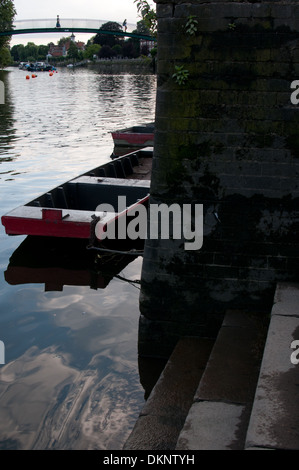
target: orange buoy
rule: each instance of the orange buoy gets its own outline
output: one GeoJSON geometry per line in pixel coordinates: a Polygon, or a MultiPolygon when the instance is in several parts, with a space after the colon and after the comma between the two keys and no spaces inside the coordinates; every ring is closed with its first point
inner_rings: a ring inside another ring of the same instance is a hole
{"type": "Polygon", "coordinates": [[[26,79],[29,80],[30,78],[30,76],[28,75],[26,75],[26,79]]]}

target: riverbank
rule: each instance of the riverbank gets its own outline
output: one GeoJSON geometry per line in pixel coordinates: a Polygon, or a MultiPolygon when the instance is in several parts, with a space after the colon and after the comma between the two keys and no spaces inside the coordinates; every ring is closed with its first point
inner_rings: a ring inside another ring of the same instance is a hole
{"type": "Polygon", "coordinates": [[[112,74],[150,74],[155,73],[156,68],[155,65],[155,60],[150,58],[140,58],[136,59],[103,59],[92,62],[90,61],[85,65],[89,68],[99,71],[99,73],[112,74]]]}
{"type": "MultiPolygon", "coordinates": [[[[128,59],[109,59],[85,60],[81,61],[72,63],[69,59],[64,61],[50,61],[49,64],[55,67],[64,68],[66,67],[74,69],[81,68],[87,68],[92,70],[96,70],[100,73],[109,74],[147,74],[155,74],[156,70],[156,63],[155,59],[144,57],[146,58],[128,59]]],[[[20,63],[14,63],[11,67],[18,67],[20,63]]]]}

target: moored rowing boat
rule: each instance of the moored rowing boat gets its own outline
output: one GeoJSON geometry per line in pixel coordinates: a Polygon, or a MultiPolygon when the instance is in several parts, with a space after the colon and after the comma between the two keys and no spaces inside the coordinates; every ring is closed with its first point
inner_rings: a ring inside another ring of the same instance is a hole
{"type": "Polygon", "coordinates": [[[139,148],[154,145],[154,124],[152,123],[139,126],[134,126],[116,131],[112,132],[112,136],[114,143],[115,147],[137,147],[139,148]]]}
{"type": "Polygon", "coordinates": [[[139,204],[147,204],[150,184],[152,148],[145,148],[122,156],[89,171],[57,187],[4,215],[1,220],[8,235],[28,235],[79,238],[89,239],[94,219],[101,222],[98,227],[97,234],[104,233],[108,225],[120,218],[127,215],[139,204]],[[126,208],[118,213],[118,196],[126,197],[126,208]],[[115,211],[97,211],[98,207],[105,204],[111,206],[115,211]]]}

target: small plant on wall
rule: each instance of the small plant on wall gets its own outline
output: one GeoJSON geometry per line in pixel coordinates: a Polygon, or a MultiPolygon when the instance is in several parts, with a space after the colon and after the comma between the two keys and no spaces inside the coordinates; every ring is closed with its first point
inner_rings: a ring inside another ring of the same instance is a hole
{"type": "Polygon", "coordinates": [[[191,36],[193,36],[196,34],[197,30],[198,21],[196,20],[194,15],[190,15],[187,20],[185,27],[186,32],[191,36]]]}
{"type": "Polygon", "coordinates": [[[172,77],[180,86],[185,84],[185,83],[188,79],[189,75],[189,71],[183,67],[185,66],[183,65],[179,66],[175,66],[175,72],[172,76],[172,77]]]}

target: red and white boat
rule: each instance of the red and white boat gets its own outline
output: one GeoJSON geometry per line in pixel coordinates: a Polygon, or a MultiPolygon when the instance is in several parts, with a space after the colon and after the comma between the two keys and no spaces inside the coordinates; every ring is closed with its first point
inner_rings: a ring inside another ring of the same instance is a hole
{"type": "Polygon", "coordinates": [[[109,224],[126,215],[139,204],[148,204],[151,170],[151,164],[153,152],[153,148],[145,148],[135,152],[124,155],[89,171],[55,188],[2,216],[1,220],[8,235],[29,235],[89,239],[96,218],[101,227],[97,227],[97,239],[102,239],[100,234],[106,231],[109,224]],[[127,207],[121,212],[117,212],[118,196],[126,196],[127,207]],[[114,207],[114,212],[99,212],[95,209],[102,204],[109,204],[114,207]]]}
{"type": "Polygon", "coordinates": [[[154,145],[154,132],[155,128],[154,123],[151,123],[138,126],[134,126],[118,130],[111,133],[114,143],[115,147],[141,148],[154,145]]]}

